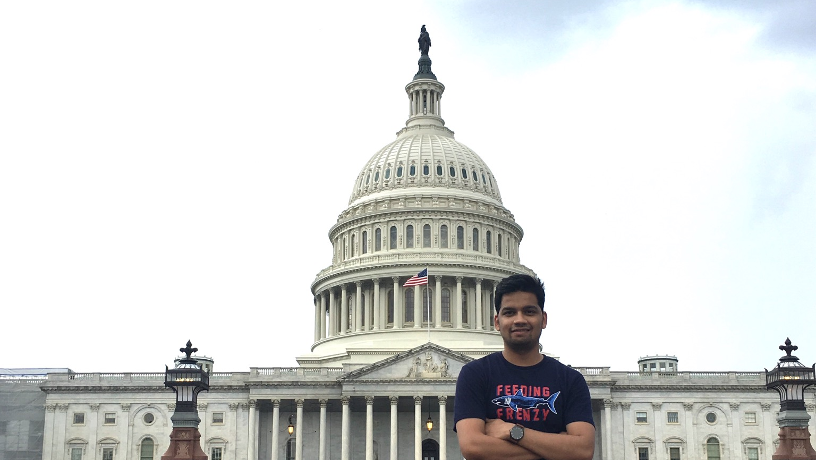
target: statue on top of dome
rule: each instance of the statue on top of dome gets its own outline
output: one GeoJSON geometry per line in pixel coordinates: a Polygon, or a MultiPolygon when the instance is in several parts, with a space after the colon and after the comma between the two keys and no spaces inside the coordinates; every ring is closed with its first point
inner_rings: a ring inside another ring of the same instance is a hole
{"type": "Polygon", "coordinates": [[[418,39],[419,47],[420,52],[421,50],[421,55],[428,55],[429,49],[431,45],[431,42],[429,34],[426,30],[425,24],[421,29],[421,33],[418,39]]]}

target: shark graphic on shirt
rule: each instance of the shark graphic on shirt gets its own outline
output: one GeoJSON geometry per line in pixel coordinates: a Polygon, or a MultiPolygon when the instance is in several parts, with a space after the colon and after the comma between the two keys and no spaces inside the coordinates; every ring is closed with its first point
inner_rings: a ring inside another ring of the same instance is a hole
{"type": "Polygon", "coordinates": [[[523,409],[529,409],[534,408],[540,405],[545,405],[552,413],[557,414],[554,405],[555,400],[559,396],[560,391],[554,393],[547,398],[528,397],[523,395],[521,390],[518,390],[516,394],[498,397],[492,400],[493,404],[504,407],[509,407],[516,411],[520,408],[523,409]]]}

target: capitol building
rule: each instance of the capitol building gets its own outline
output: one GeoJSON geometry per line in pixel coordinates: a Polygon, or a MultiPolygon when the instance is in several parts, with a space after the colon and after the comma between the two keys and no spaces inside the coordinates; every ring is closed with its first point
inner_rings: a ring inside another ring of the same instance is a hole
{"type": "MultiPolygon", "coordinates": [[[[444,86],[432,72],[430,57],[423,53],[416,75],[405,86],[408,118],[393,140],[367,159],[361,158],[358,176],[349,178],[350,201],[329,231],[332,251],[312,282],[314,335],[311,349],[296,356],[298,367],[254,367],[233,373],[218,369],[218,350],[202,350],[207,356],[193,356],[210,375],[210,390],[198,396],[202,449],[213,460],[462,460],[452,423],[456,378],[464,363],[502,349],[502,338],[493,328],[493,292],[500,279],[515,273],[536,274],[520,263],[519,246],[524,234],[500,195],[499,180],[477,153],[458,141],[442,117],[444,86]],[[405,281],[427,268],[428,284],[404,287],[405,281]]],[[[682,372],[675,356],[632,357],[632,372],[610,371],[609,367],[577,367],[589,384],[596,429],[595,460],[769,460],[777,445],[779,397],[765,388],[764,372],[682,372]]],[[[76,373],[68,369],[0,369],[0,460],[158,460],[169,447],[174,395],[163,386],[164,373],[76,373]]],[[[815,397],[809,392],[806,406],[814,434],[815,397]]],[[[557,358],[558,350],[541,350],[557,358]]]]}

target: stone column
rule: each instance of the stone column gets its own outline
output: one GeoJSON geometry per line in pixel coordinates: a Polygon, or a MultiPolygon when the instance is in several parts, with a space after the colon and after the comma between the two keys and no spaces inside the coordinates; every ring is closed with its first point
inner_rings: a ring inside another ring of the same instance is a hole
{"type": "Polygon", "coordinates": [[[355,297],[354,326],[354,331],[359,332],[362,328],[363,324],[362,323],[363,314],[362,316],[362,285],[361,281],[355,281],[356,290],[355,297]]]}
{"type": "Polygon", "coordinates": [[[454,316],[453,314],[454,324],[454,329],[460,329],[462,326],[462,284],[463,276],[457,276],[456,279],[455,307],[454,316]]]}
{"type": "Polygon", "coordinates": [[[319,293],[320,313],[319,319],[320,337],[322,339],[327,337],[326,311],[326,294],[324,290],[323,292],[319,293]]]}
{"type": "Polygon", "coordinates": [[[326,460],[326,442],[327,408],[328,400],[326,399],[319,400],[320,408],[320,422],[319,420],[320,427],[318,452],[318,460],[326,460]]]}
{"type": "Polygon", "coordinates": [[[653,411],[653,422],[655,437],[655,453],[654,460],[660,460],[664,458],[665,454],[661,448],[663,437],[662,433],[665,422],[663,418],[661,409],[662,407],[662,403],[652,403],[653,411]]]}
{"type": "Polygon", "coordinates": [[[346,285],[344,283],[341,287],[341,314],[340,323],[341,327],[340,331],[340,335],[344,335],[347,334],[349,326],[348,320],[349,312],[348,300],[347,298],[348,294],[346,285]]]}
{"type": "Polygon", "coordinates": [[[692,403],[683,403],[686,428],[686,434],[687,440],[688,458],[696,458],[699,448],[696,443],[694,436],[696,422],[692,412],[694,404],[692,403]]]}
{"type": "Polygon", "coordinates": [[[442,395],[438,396],[439,404],[439,440],[440,460],[447,460],[446,450],[447,452],[447,427],[446,404],[447,396],[442,395]]]}
{"type": "Polygon", "coordinates": [[[317,296],[313,300],[315,309],[314,322],[314,337],[313,341],[316,342],[320,340],[320,313],[319,315],[320,309],[320,303],[317,296]]]}
{"type": "Polygon", "coordinates": [[[56,404],[45,404],[45,417],[43,433],[43,460],[48,460],[57,457],[53,454],[54,450],[53,446],[54,438],[53,434],[55,431],[55,418],[54,414],[57,406],[56,404]]]}
{"type": "Polygon", "coordinates": [[[95,460],[97,455],[97,441],[96,437],[98,429],[99,408],[100,404],[90,404],[90,409],[91,413],[86,422],[89,430],[88,445],[88,454],[87,458],[90,460],[95,460]]]}
{"type": "Polygon", "coordinates": [[[365,435],[366,433],[365,442],[365,460],[374,460],[373,439],[373,410],[374,396],[365,396],[366,404],[366,416],[365,435]]]}
{"type": "Polygon", "coordinates": [[[394,316],[393,328],[396,329],[402,328],[403,324],[403,314],[401,306],[402,301],[399,281],[399,277],[396,276],[392,277],[393,285],[394,316]]]}
{"type": "Polygon", "coordinates": [[[249,409],[248,422],[247,451],[247,456],[249,460],[256,460],[257,458],[255,454],[255,441],[257,437],[257,427],[255,422],[256,408],[256,400],[250,399],[248,402],[249,409]]]}
{"type": "Polygon", "coordinates": [[[440,328],[442,324],[441,299],[442,280],[442,276],[434,276],[435,284],[433,316],[434,324],[434,328],[440,328]]]}
{"type": "Polygon", "coordinates": [[[414,328],[421,328],[423,324],[424,310],[423,306],[424,304],[424,297],[422,293],[422,286],[413,286],[414,292],[414,328]]]}
{"type": "Polygon", "coordinates": [[[398,460],[398,401],[400,399],[396,396],[390,396],[390,403],[390,439],[389,460],[398,460]]]}
{"type": "Polygon", "coordinates": [[[422,460],[421,453],[422,455],[422,445],[421,434],[422,426],[421,407],[423,398],[420,396],[415,396],[414,399],[415,405],[414,416],[414,460],[422,460]]]}
{"type": "Polygon", "coordinates": [[[296,442],[295,440],[296,447],[295,460],[303,460],[303,413],[304,399],[296,399],[296,426],[295,430],[296,442]]]}
{"type": "Polygon", "coordinates": [[[363,304],[364,318],[363,330],[367,332],[372,330],[373,326],[373,307],[372,300],[373,298],[371,289],[365,289],[364,292],[364,300],[363,304]]]}
{"type": "Polygon", "coordinates": [[[611,409],[615,403],[610,399],[603,399],[604,425],[601,431],[603,449],[602,456],[602,460],[613,460],[612,453],[612,424],[611,409]]]}
{"type": "MultiPolygon", "coordinates": [[[[624,452],[630,448],[632,437],[627,428],[631,426],[633,422],[632,422],[630,410],[631,404],[630,402],[621,402],[620,404],[622,416],[622,443],[624,452]]],[[[628,458],[628,456],[624,455],[624,458],[628,458]]],[[[689,456],[689,458],[695,458],[690,456],[689,456]]]]}
{"type": "Polygon", "coordinates": [[[476,329],[480,330],[484,330],[483,320],[484,316],[484,312],[482,306],[482,295],[481,284],[483,280],[482,278],[477,278],[475,281],[475,287],[476,291],[475,298],[475,309],[476,325],[476,329]]]}
{"type": "Polygon", "coordinates": [[[373,330],[379,330],[381,322],[381,313],[380,290],[379,279],[375,277],[372,281],[374,286],[373,303],[372,305],[373,309],[373,330]]]}
{"type": "Polygon", "coordinates": [[[764,446],[764,457],[768,460],[770,460],[775,449],[773,443],[775,434],[773,433],[771,423],[771,403],[761,403],[762,413],[761,413],[763,428],[764,438],[766,441],[764,446]]]}
{"type": "Polygon", "coordinates": [[[328,330],[327,337],[332,337],[337,335],[337,312],[336,299],[333,290],[328,288],[329,304],[329,326],[328,330]]]}
{"type": "Polygon", "coordinates": [[[241,404],[237,403],[228,403],[228,407],[232,414],[232,418],[234,421],[231,431],[230,429],[232,438],[236,440],[231,446],[228,443],[227,448],[231,449],[231,458],[238,458],[238,443],[237,441],[239,437],[238,424],[239,424],[240,412],[241,404]]]}
{"type": "Polygon", "coordinates": [[[270,456],[270,460],[278,460],[279,441],[280,421],[280,399],[273,399],[272,402],[273,407],[272,420],[271,450],[270,456]]]}
{"type": "Polygon", "coordinates": [[[350,396],[343,396],[341,399],[342,404],[341,423],[341,460],[350,460],[350,409],[350,396]]]}
{"type": "Polygon", "coordinates": [[[739,403],[728,403],[731,411],[731,416],[728,424],[729,438],[732,442],[732,453],[731,458],[737,458],[742,456],[740,426],[739,403]]]}

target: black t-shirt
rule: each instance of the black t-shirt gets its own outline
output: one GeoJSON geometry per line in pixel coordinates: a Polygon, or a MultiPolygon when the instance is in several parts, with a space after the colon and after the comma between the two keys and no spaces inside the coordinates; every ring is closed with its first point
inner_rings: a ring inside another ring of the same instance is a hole
{"type": "Polygon", "coordinates": [[[501,353],[497,352],[471,362],[464,366],[458,376],[454,405],[454,432],[457,421],[468,418],[489,419],[500,419],[539,431],[553,433],[565,432],[567,424],[578,421],[593,423],[590,393],[585,380],[579,372],[547,356],[538,364],[526,367],[517,366],[507,361],[501,353]]]}

